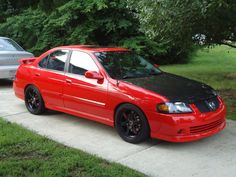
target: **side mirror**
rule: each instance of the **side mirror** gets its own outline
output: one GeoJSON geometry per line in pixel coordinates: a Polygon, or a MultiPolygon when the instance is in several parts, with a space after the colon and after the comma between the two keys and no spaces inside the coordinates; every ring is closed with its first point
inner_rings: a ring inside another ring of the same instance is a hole
{"type": "Polygon", "coordinates": [[[102,75],[95,71],[88,71],[86,72],[85,73],[85,77],[88,78],[92,79],[103,80],[104,78],[102,75]]]}
{"type": "Polygon", "coordinates": [[[159,68],[161,66],[157,64],[153,64],[153,65],[155,68],[159,68]]]}

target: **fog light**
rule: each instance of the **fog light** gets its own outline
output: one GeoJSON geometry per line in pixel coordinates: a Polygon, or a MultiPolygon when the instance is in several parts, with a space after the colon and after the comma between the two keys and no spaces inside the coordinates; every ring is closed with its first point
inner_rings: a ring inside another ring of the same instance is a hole
{"type": "Polygon", "coordinates": [[[177,131],[177,135],[178,134],[182,135],[187,133],[188,132],[184,129],[180,129],[177,131]]]}

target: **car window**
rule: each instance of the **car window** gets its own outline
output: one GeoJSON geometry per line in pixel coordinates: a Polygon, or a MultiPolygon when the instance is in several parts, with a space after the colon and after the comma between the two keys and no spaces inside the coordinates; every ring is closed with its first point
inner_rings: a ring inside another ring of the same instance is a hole
{"type": "Polygon", "coordinates": [[[40,68],[47,68],[47,65],[49,56],[46,56],[46,57],[42,59],[39,63],[40,68]]]}
{"type": "Polygon", "coordinates": [[[98,72],[99,70],[97,66],[91,57],[86,53],[78,51],[73,51],[71,57],[69,68],[69,73],[77,74],[80,75],[84,75],[86,71],[96,71],[98,72]]]}
{"type": "Polygon", "coordinates": [[[25,50],[21,47],[14,41],[10,39],[6,39],[8,38],[4,39],[0,39],[0,51],[23,51],[25,50]]]}
{"type": "Polygon", "coordinates": [[[149,62],[142,57],[130,51],[112,51],[108,52],[97,52],[93,54],[97,57],[97,59],[101,64],[109,75],[111,77],[114,79],[124,79],[135,78],[146,77],[160,74],[161,72],[162,71],[157,68],[156,68],[149,62]]]}
{"type": "Polygon", "coordinates": [[[64,71],[66,60],[68,56],[69,51],[67,50],[58,50],[54,52],[42,59],[39,63],[39,67],[53,70],[60,71],[64,71]]]}

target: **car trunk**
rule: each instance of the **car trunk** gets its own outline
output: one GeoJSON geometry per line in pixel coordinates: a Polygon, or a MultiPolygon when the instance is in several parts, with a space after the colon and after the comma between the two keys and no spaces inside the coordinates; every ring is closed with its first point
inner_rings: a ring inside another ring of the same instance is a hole
{"type": "Polygon", "coordinates": [[[0,66],[11,65],[19,65],[19,64],[18,60],[22,58],[29,58],[34,56],[30,53],[24,51],[20,52],[22,51],[10,51],[8,52],[0,52],[0,66]]]}

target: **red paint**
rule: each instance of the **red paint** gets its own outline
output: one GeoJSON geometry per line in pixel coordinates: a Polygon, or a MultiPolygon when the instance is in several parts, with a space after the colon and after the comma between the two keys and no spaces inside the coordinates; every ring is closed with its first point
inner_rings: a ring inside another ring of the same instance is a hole
{"type": "Polygon", "coordinates": [[[19,63],[22,64],[30,64],[35,61],[36,58],[23,58],[19,60],[19,63]]]}
{"type": "Polygon", "coordinates": [[[45,102],[45,106],[50,109],[59,111],[96,121],[112,126],[114,126],[114,116],[116,108],[123,103],[130,103],[136,105],[143,111],[147,118],[150,126],[151,133],[151,137],[174,142],[184,142],[196,140],[213,135],[222,130],[225,126],[226,108],[223,102],[220,98],[220,106],[215,112],[203,113],[199,112],[195,105],[190,105],[194,113],[184,114],[161,114],[156,111],[156,104],[169,101],[167,98],[147,90],[125,82],[120,81],[118,82],[108,76],[103,68],[93,55],[93,52],[112,51],[125,51],[128,49],[120,48],[89,48],[89,46],[65,46],[52,49],[37,58],[27,59],[21,60],[21,64],[17,72],[16,79],[14,82],[14,88],[16,96],[24,100],[24,89],[29,85],[33,85],[38,88],[45,102]],[[57,72],[39,68],[38,63],[46,56],[58,49],[78,50],[85,52],[91,56],[99,68],[99,73],[89,71],[83,76],[61,72],[57,72]],[[197,130],[197,132],[192,132],[197,130]]]}

